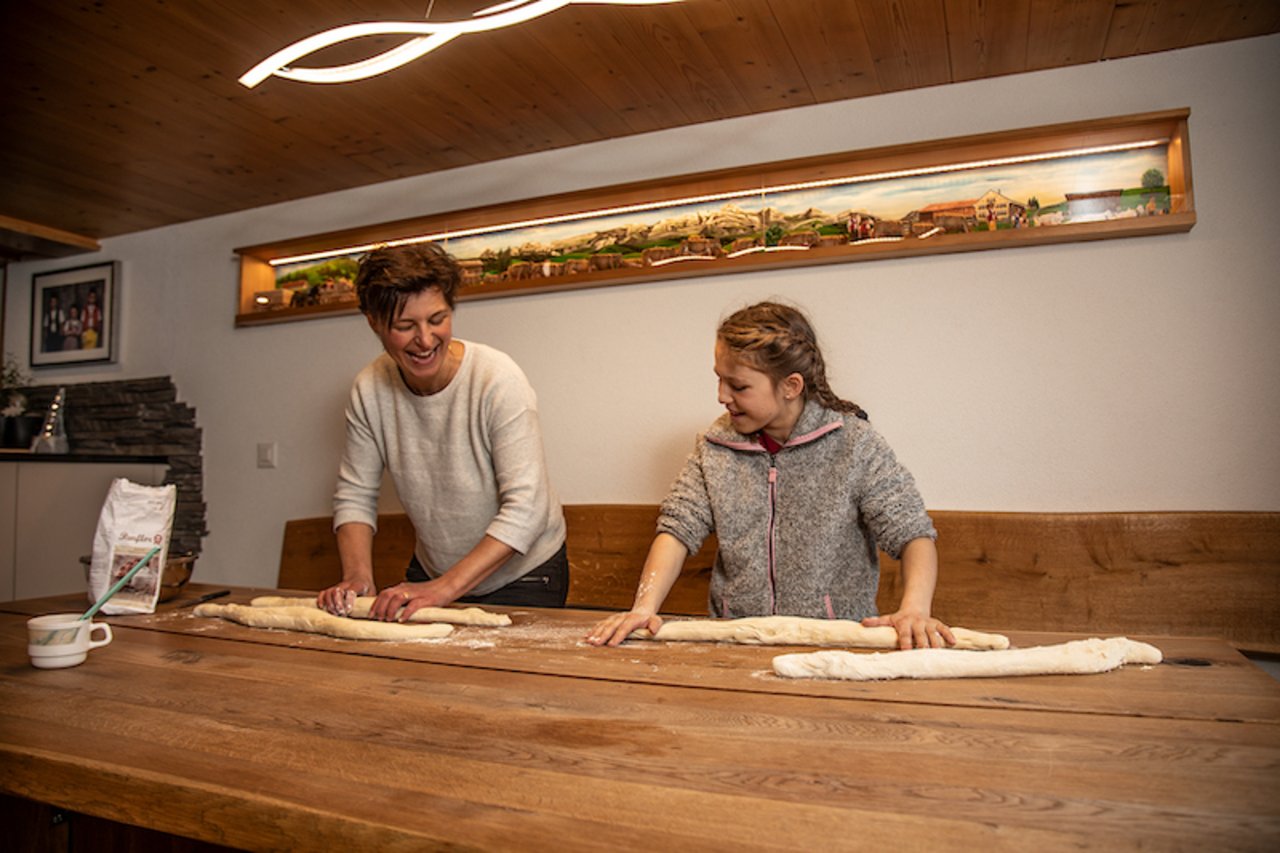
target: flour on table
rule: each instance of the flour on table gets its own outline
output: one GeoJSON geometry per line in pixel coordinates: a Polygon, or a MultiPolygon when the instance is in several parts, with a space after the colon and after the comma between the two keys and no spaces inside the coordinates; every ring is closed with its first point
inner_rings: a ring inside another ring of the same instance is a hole
{"type": "MultiPolygon", "coordinates": [[[[855,621],[820,619],[786,616],[768,616],[734,619],[665,621],[655,635],[644,629],[633,632],[631,638],[664,641],[708,641],[763,645],[814,645],[893,649],[899,644],[897,631],[890,626],[866,627],[855,621]]],[[[997,634],[988,634],[957,627],[951,629],[956,641],[954,648],[973,650],[1008,649],[1008,637],[997,634]]]]}
{"type": "Polygon", "coordinates": [[[335,616],[315,607],[281,606],[277,607],[209,604],[202,604],[195,607],[195,615],[205,617],[222,617],[250,627],[275,628],[326,635],[339,638],[358,640],[401,641],[442,638],[452,633],[453,625],[440,623],[420,624],[396,623],[353,619],[335,616]]]}
{"type": "Polygon", "coordinates": [[[1114,670],[1125,664],[1158,664],[1163,655],[1155,646],[1118,637],[1105,639],[1094,638],[1038,647],[979,652],[950,649],[920,649],[868,654],[834,651],[780,655],[773,658],[774,673],[787,678],[820,678],[861,681],[905,678],[928,679],[978,677],[997,677],[1052,674],[1091,674],[1114,670]]]}
{"type": "MultiPolygon", "coordinates": [[[[407,621],[417,623],[446,623],[471,626],[498,627],[510,625],[512,620],[508,615],[489,612],[476,607],[459,608],[439,607],[424,607],[413,613],[407,621]]],[[[252,607],[307,607],[319,609],[315,598],[260,596],[251,601],[252,607]]],[[[350,618],[367,619],[376,597],[363,596],[356,599],[350,614],[350,618]]]]}

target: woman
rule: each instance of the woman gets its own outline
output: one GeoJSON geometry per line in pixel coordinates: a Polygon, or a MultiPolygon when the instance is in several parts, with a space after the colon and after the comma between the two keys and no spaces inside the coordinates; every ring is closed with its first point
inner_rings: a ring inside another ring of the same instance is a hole
{"type": "Polygon", "coordinates": [[[319,593],[318,605],[332,613],[347,614],[356,596],[375,594],[371,552],[383,469],[389,472],[418,539],[404,582],[380,591],[370,618],[405,621],[418,608],[458,602],[562,607],[568,592],[564,513],[548,482],[534,392],[520,369],[508,356],[485,345],[453,338],[452,321],[461,272],[453,258],[433,244],[374,249],[361,263],[355,282],[360,308],[385,350],[355,378],[346,414],[347,438],[335,495],[334,523],[343,573],[343,581],[319,593]]]}

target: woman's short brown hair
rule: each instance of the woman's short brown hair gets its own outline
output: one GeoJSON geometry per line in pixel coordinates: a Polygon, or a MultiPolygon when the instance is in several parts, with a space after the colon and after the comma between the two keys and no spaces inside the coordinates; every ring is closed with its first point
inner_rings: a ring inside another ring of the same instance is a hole
{"type": "Polygon", "coordinates": [[[400,313],[409,297],[431,288],[437,289],[452,310],[461,281],[460,268],[454,258],[435,243],[416,243],[399,246],[384,246],[373,249],[361,261],[356,275],[355,286],[361,312],[376,324],[385,327],[390,325],[400,313]]]}

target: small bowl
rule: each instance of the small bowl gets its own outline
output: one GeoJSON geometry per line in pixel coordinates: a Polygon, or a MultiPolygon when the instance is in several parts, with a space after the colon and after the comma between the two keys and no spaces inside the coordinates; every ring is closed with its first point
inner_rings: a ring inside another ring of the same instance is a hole
{"type": "MultiPolygon", "coordinates": [[[[159,602],[167,602],[177,597],[192,575],[196,556],[190,552],[168,555],[161,582],[158,598],[159,602]]],[[[90,573],[92,561],[92,556],[82,556],[79,560],[84,569],[85,576],[87,581],[90,573]]]]}

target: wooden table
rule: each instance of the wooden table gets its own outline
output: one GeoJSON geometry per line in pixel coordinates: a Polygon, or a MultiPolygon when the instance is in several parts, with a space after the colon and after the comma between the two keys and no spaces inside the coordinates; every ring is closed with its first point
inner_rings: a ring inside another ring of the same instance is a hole
{"type": "MultiPolygon", "coordinates": [[[[1100,675],[862,683],[784,680],[770,674],[771,656],[794,648],[634,642],[617,649],[594,649],[580,640],[598,612],[507,609],[516,623],[503,629],[462,628],[447,640],[379,644],[249,628],[163,605],[154,616],[110,617],[116,639],[75,669],[41,671],[28,665],[24,624],[26,615],[83,608],[81,595],[0,605],[0,791],[84,813],[204,841],[255,850],[480,848],[689,850],[725,848],[999,850],[1119,849],[1274,850],[1280,845],[1280,685],[1219,640],[1141,637],[1163,649],[1167,663],[1100,675]]],[[[1064,634],[1011,634],[1018,647],[1070,639],[1064,634]]],[[[237,589],[228,602],[269,591],[237,589]]]]}

